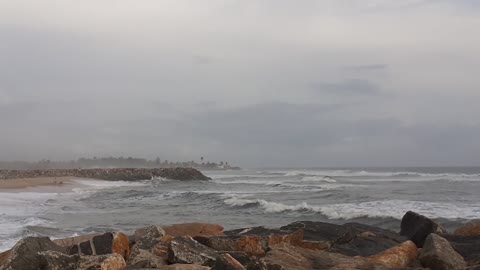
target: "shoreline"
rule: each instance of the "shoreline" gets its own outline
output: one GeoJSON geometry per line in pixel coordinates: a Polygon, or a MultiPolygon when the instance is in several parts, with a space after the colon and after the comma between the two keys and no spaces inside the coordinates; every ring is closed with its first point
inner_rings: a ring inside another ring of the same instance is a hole
{"type": "Polygon", "coordinates": [[[66,176],[64,177],[44,177],[26,178],[4,179],[0,179],[0,192],[9,192],[24,191],[30,189],[39,189],[37,190],[48,188],[64,189],[68,188],[69,191],[75,183],[74,180],[79,178],[66,176]]]}

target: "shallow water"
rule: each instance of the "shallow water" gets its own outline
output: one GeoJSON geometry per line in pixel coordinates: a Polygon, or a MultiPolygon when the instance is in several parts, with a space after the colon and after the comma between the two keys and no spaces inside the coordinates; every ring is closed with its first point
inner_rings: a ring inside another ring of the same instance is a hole
{"type": "Polygon", "coordinates": [[[229,171],[205,171],[206,175],[212,177],[213,181],[169,181],[160,179],[140,182],[78,180],[81,186],[65,193],[32,192],[32,190],[16,193],[0,193],[0,250],[8,249],[19,239],[27,235],[47,235],[55,238],[111,230],[130,231],[142,226],[152,224],[166,224],[195,221],[218,223],[229,229],[258,225],[273,227],[284,225],[297,220],[309,220],[342,223],[353,221],[379,226],[398,231],[401,218],[406,211],[411,210],[435,219],[451,230],[467,220],[480,218],[480,205],[478,201],[480,193],[480,168],[382,168],[348,169],[272,169],[229,171]]]}

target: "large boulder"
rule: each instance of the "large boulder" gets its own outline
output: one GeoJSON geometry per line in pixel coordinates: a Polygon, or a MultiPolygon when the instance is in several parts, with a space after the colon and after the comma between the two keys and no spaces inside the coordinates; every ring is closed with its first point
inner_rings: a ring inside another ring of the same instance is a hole
{"type": "Polygon", "coordinates": [[[42,258],[37,254],[40,252],[52,250],[52,251],[56,251],[61,253],[65,253],[65,249],[59,246],[52,241],[47,237],[28,237],[21,240],[10,250],[4,253],[0,257],[0,270],[38,270],[42,264],[42,258]]]}
{"type": "Polygon", "coordinates": [[[161,237],[163,237],[166,233],[163,228],[160,227],[155,225],[154,225],[142,228],[136,230],[134,234],[135,243],[137,244],[140,249],[150,249],[152,248],[161,241],[161,237]]]}
{"type": "MultiPolygon", "coordinates": [[[[125,260],[118,254],[113,254],[97,256],[90,256],[68,255],[59,252],[53,251],[46,251],[38,253],[43,263],[36,269],[47,270],[79,270],[77,269],[86,270],[124,270],[126,266],[125,260]]],[[[24,268],[17,268],[20,269],[26,269],[24,268]]]]}
{"type": "Polygon", "coordinates": [[[166,235],[175,236],[173,237],[182,236],[189,236],[193,237],[198,236],[204,236],[223,235],[224,228],[220,225],[216,224],[202,223],[186,223],[182,224],[175,224],[168,226],[162,227],[166,235]]]}
{"type": "Polygon", "coordinates": [[[411,266],[415,263],[417,256],[417,246],[411,241],[406,241],[406,242],[377,254],[367,257],[370,259],[376,261],[381,262],[391,267],[405,268],[411,266]]]}
{"type": "Polygon", "coordinates": [[[453,249],[457,252],[464,258],[468,265],[475,265],[480,264],[480,236],[468,236],[448,235],[443,236],[448,240],[453,249]]]}
{"type": "Polygon", "coordinates": [[[287,245],[283,246],[278,246],[274,249],[268,252],[266,256],[262,260],[267,265],[267,269],[272,270],[289,270],[293,269],[298,270],[326,269],[333,270],[358,269],[381,270],[391,269],[384,264],[359,257],[350,257],[339,254],[322,251],[315,251],[287,245]]]}
{"type": "Polygon", "coordinates": [[[455,235],[466,236],[480,236],[480,221],[470,221],[463,226],[455,230],[453,234],[455,235]]]}
{"type": "Polygon", "coordinates": [[[419,257],[422,266],[437,270],[462,270],[466,268],[466,264],[462,256],[455,251],[447,240],[444,238],[435,234],[430,234],[427,238],[421,251],[419,257]]]}
{"type": "Polygon", "coordinates": [[[175,263],[186,264],[195,264],[207,266],[213,266],[220,255],[214,250],[208,247],[203,245],[196,241],[190,236],[184,236],[180,237],[177,237],[172,240],[171,241],[168,247],[168,261],[173,264],[175,263]]]}
{"type": "Polygon", "coordinates": [[[388,230],[357,223],[348,223],[343,225],[344,226],[349,228],[355,235],[353,239],[347,242],[333,244],[329,251],[335,252],[349,256],[370,256],[379,253],[395,246],[409,240],[395,232],[388,230]]]}
{"type": "Polygon", "coordinates": [[[149,250],[141,249],[136,244],[132,249],[130,256],[127,262],[129,269],[133,269],[154,268],[158,268],[161,266],[169,264],[165,256],[158,256],[149,250]]]}
{"type": "Polygon", "coordinates": [[[413,241],[418,247],[422,247],[427,236],[433,233],[437,234],[442,235],[446,234],[446,230],[438,224],[426,217],[415,212],[409,211],[403,217],[401,223],[401,230],[400,235],[404,236],[413,241]]]}

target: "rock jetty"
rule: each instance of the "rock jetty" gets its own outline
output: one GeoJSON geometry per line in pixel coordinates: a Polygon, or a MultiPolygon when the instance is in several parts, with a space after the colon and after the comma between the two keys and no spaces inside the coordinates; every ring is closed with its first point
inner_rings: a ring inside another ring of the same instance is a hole
{"type": "Polygon", "coordinates": [[[471,223],[451,234],[433,221],[416,213],[408,212],[404,217],[401,230],[403,235],[392,231],[356,223],[348,223],[341,225],[308,221],[300,221],[275,229],[256,227],[225,231],[222,226],[215,224],[199,223],[177,224],[166,226],[154,225],[138,229],[130,235],[120,232],[87,235],[53,241],[46,237],[29,237],[21,240],[10,250],[0,254],[0,270],[43,270],[106,269],[110,270],[139,269],[182,270],[298,270],[322,269],[339,270],[357,269],[372,270],[426,269],[437,270],[469,270],[480,269],[480,234],[475,230],[469,230],[477,225],[471,223]]]}
{"type": "Polygon", "coordinates": [[[37,170],[0,170],[0,179],[16,179],[27,178],[50,177],[74,177],[94,179],[105,180],[119,180],[130,181],[149,180],[153,178],[163,178],[175,180],[212,180],[196,169],[192,168],[176,167],[178,168],[117,168],[107,169],[103,168],[99,169],[59,169],[37,170]]]}

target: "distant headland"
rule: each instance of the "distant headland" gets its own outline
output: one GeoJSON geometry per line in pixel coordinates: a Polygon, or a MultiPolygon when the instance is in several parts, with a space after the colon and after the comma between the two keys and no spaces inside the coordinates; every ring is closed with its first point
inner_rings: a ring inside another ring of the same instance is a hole
{"type": "Polygon", "coordinates": [[[76,160],[60,161],[55,161],[44,159],[36,162],[18,161],[0,161],[0,169],[7,170],[35,170],[58,169],[82,169],[105,168],[168,168],[185,167],[194,168],[200,170],[238,170],[241,168],[232,165],[227,161],[214,162],[208,161],[202,156],[199,161],[175,161],[163,160],[158,157],[155,159],[151,160],[143,158],[127,157],[98,157],[85,158],[83,157],[76,160]]]}

